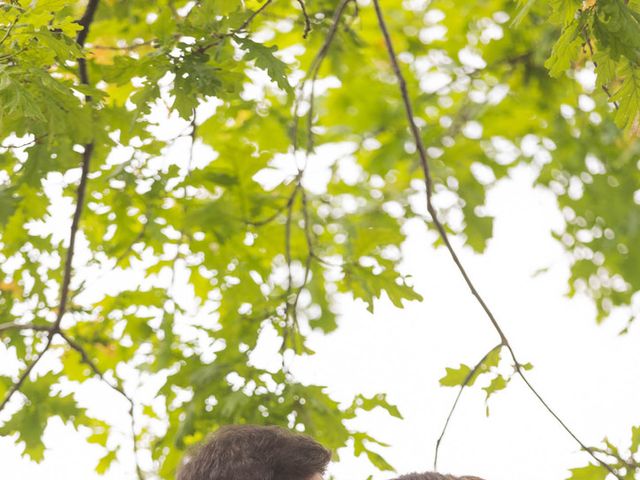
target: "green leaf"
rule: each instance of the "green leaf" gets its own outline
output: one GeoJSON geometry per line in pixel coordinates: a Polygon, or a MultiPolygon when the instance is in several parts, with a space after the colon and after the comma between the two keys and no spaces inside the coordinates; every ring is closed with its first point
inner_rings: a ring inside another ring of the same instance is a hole
{"type": "Polygon", "coordinates": [[[117,452],[118,448],[113,450],[109,450],[103,457],[101,457],[98,463],[95,468],[96,472],[101,475],[105,474],[109,469],[117,457],[117,452]]]}
{"type": "Polygon", "coordinates": [[[502,375],[498,375],[493,378],[491,382],[488,386],[483,388],[486,393],[486,400],[495,393],[506,388],[508,381],[502,375]]]}
{"type": "Polygon", "coordinates": [[[566,479],[568,480],[605,480],[609,474],[609,471],[601,465],[592,465],[592,464],[585,467],[579,468],[571,469],[571,476],[566,479]]]}
{"type": "Polygon", "coordinates": [[[580,34],[582,23],[578,18],[564,28],[560,37],[552,49],[551,55],[545,63],[545,67],[549,70],[551,77],[558,77],[571,67],[573,63],[579,55],[581,49],[582,41],[580,34]]]}
{"type": "Polygon", "coordinates": [[[640,71],[636,68],[628,66],[623,71],[624,79],[621,87],[612,96],[610,100],[619,104],[615,117],[617,124],[622,128],[638,130],[640,125],[638,125],[640,113],[640,71]]]}
{"type": "Polygon", "coordinates": [[[630,449],[632,453],[637,453],[640,447],[640,426],[639,426],[632,427],[631,441],[631,445],[630,449]]]}
{"type": "Polygon", "coordinates": [[[475,381],[475,377],[473,378],[470,377],[472,370],[469,366],[462,364],[459,368],[455,369],[446,367],[446,375],[440,379],[440,383],[442,386],[446,386],[450,387],[466,385],[467,386],[472,386],[475,381]]]}
{"type": "Polygon", "coordinates": [[[566,25],[575,19],[578,12],[582,4],[581,0],[551,0],[550,3],[552,10],[550,21],[563,25],[566,25]]]}
{"type": "Polygon", "coordinates": [[[273,54],[278,50],[276,46],[266,46],[246,38],[234,37],[241,47],[246,53],[248,60],[254,60],[257,67],[266,71],[271,79],[282,89],[289,93],[294,93],[287,77],[288,65],[273,54]]]}

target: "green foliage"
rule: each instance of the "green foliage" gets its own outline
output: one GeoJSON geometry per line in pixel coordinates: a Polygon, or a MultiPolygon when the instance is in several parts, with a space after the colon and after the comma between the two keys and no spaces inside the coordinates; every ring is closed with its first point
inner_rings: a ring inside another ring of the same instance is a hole
{"type": "Polygon", "coordinates": [[[25,385],[22,390],[27,401],[0,429],[0,436],[15,435],[18,441],[24,445],[24,454],[34,461],[40,461],[44,458],[45,448],[42,438],[49,419],[53,417],[58,417],[65,423],[70,423],[76,427],[86,422],[85,411],[77,406],[75,401],[71,395],[62,396],[52,391],[53,384],[57,381],[56,376],[50,373],[39,378],[35,381],[25,385]]]}
{"type": "MultiPolygon", "coordinates": [[[[56,334],[47,354],[58,355],[63,368],[27,378],[15,399],[23,402],[0,428],[0,434],[14,436],[33,460],[43,459],[42,435],[50,418],[56,416],[87,434],[87,440],[106,448],[96,470],[103,474],[118,457],[109,426],[75,404],[83,382],[100,372],[106,392],[135,395],[119,376],[124,369],[159,382],[154,405],[135,403],[135,444],[152,455],[155,476],[172,479],[184,450],[224,423],[273,423],[303,429],[334,450],[349,444],[380,469],[392,469],[377,450],[384,444],[346,425],[360,411],[380,407],[399,419],[401,413],[382,396],[356,397],[351,405],[339,405],[319,386],[302,384],[284,370],[273,372],[248,361],[267,329],[279,336],[283,361],[291,355],[311,355],[305,339],[313,329],[326,334],[338,327],[335,304],[339,293],[362,300],[372,312],[378,298],[386,297],[399,309],[408,301],[423,301],[400,269],[405,223],[425,219],[422,178],[405,116],[371,6],[347,6],[331,46],[322,50],[337,0],[307,1],[312,33],[303,39],[305,20],[296,2],[264,2],[219,0],[99,1],[83,47],[76,40],[87,2],[64,0],[0,2],[0,325],[29,324],[38,328],[0,330],[3,352],[18,355],[22,372],[44,347],[59,311],[69,240],[59,206],[77,202],[78,170],[90,156],[87,190],[77,236],[83,255],[77,255],[63,325],[68,341],[56,334]],[[325,54],[310,110],[310,83],[300,88],[321,51],[325,54]],[[328,159],[325,181],[308,173],[322,159],[328,159]],[[293,152],[293,145],[314,145],[315,152],[293,152]],[[61,383],[73,391],[61,396],[61,383]],[[85,64],[88,83],[79,72],[85,64]]],[[[571,294],[585,292],[595,300],[601,321],[616,307],[629,312],[640,285],[640,212],[638,202],[640,9],[638,1],[513,0],[405,2],[392,0],[383,2],[403,65],[429,152],[438,206],[447,230],[460,236],[473,251],[483,252],[493,232],[493,220],[484,209],[486,193],[516,165],[534,165],[539,184],[555,193],[567,226],[557,237],[572,258],[571,294]],[[432,26],[445,27],[443,37],[423,35],[432,26]],[[595,86],[580,80],[593,69],[595,86]],[[449,80],[437,89],[435,72],[449,80]],[[427,17],[422,8],[441,12],[427,17]]],[[[510,382],[497,347],[476,367],[448,368],[442,386],[472,386],[481,377],[487,400],[510,382]]],[[[573,470],[573,478],[603,478],[600,465],[573,470]]],[[[0,399],[17,379],[2,371],[0,399]]],[[[633,430],[632,450],[637,451],[640,436],[633,430]]]]}
{"type": "Polygon", "coordinates": [[[554,46],[550,57],[544,64],[549,70],[550,75],[557,77],[571,67],[581,51],[582,42],[581,33],[583,26],[579,20],[574,20],[564,28],[562,33],[557,42],[554,46]]]}
{"type": "Polygon", "coordinates": [[[598,465],[590,465],[580,468],[576,468],[571,470],[571,476],[566,480],[605,480],[609,473],[607,469],[602,466],[598,465]]]}
{"type": "MultiPolygon", "coordinates": [[[[512,376],[505,377],[498,369],[501,362],[501,357],[503,346],[499,345],[486,354],[480,362],[473,367],[463,364],[458,369],[446,368],[446,375],[440,379],[440,385],[448,387],[462,387],[460,388],[472,387],[479,378],[492,377],[488,384],[482,387],[486,395],[485,399],[487,416],[489,415],[489,409],[488,402],[490,397],[494,394],[506,388],[512,376]]],[[[529,370],[532,367],[528,364],[521,367],[525,370],[529,370]]]]}

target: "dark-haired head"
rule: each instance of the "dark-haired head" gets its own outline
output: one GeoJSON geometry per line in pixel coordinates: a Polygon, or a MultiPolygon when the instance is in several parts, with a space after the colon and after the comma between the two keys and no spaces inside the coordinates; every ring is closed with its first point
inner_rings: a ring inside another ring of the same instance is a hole
{"type": "Polygon", "coordinates": [[[481,478],[473,476],[469,476],[457,477],[450,475],[445,475],[437,473],[428,473],[415,473],[402,476],[392,480],[482,480],[481,478]]]}
{"type": "Polygon", "coordinates": [[[308,436],[291,432],[283,428],[272,426],[234,425],[221,428],[207,441],[197,448],[186,454],[177,480],[311,480],[323,474],[331,458],[331,452],[308,436]]]}

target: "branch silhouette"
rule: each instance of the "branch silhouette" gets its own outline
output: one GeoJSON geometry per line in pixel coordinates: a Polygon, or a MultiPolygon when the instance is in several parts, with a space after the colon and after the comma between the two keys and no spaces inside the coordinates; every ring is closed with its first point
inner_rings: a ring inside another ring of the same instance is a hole
{"type": "Polygon", "coordinates": [[[501,326],[474,284],[451,243],[447,232],[439,218],[437,210],[433,203],[433,180],[426,150],[422,138],[420,129],[415,121],[413,105],[408,92],[406,81],[400,67],[395,50],[380,4],[380,0],[373,0],[373,5],[394,74],[398,82],[410,130],[415,142],[426,189],[426,196],[427,210],[438,233],[457,268],[462,276],[470,291],[482,308],[499,336],[501,345],[507,349],[514,363],[514,367],[518,375],[533,394],[570,436],[595,460],[619,480],[623,480],[623,477],[581,440],[577,436],[549,405],[536,389],[532,385],[526,376],[523,368],[501,326]]]}

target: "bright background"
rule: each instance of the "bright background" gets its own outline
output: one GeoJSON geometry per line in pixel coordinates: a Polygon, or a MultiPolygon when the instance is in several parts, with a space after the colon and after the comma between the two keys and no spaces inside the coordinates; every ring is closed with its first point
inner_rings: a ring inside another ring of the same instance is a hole
{"type": "MultiPolygon", "coordinates": [[[[468,249],[459,249],[463,261],[507,333],[521,360],[536,365],[529,377],[549,403],[587,444],[596,444],[606,436],[615,443],[628,446],[631,425],[640,425],[640,330],[636,324],[625,337],[617,335],[624,325],[615,315],[603,325],[596,325],[594,308],[586,297],[567,298],[568,259],[550,233],[562,229],[563,221],[551,194],[533,185],[534,172],[520,166],[512,171],[512,178],[499,183],[490,193],[487,210],[496,215],[495,235],[484,255],[475,255],[468,249]]],[[[335,334],[311,337],[310,345],[318,355],[295,362],[293,372],[301,379],[325,384],[336,399],[348,401],[356,392],[372,393],[386,392],[390,401],[398,405],[405,420],[395,419],[376,411],[362,415],[355,423],[391,446],[381,451],[400,473],[431,470],[435,441],[458,390],[438,386],[446,368],[463,363],[473,365],[499,340],[461,279],[446,251],[431,246],[435,236],[421,225],[409,224],[405,249],[405,271],[411,274],[418,291],[424,295],[424,302],[408,304],[404,310],[395,309],[386,299],[378,302],[372,316],[361,303],[345,297],[341,302],[342,320],[335,334]]],[[[490,400],[491,416],[485,417],[484,392],[477,386],[465,392],[441,449],[440,468],[443,472],[480,475],[488,480],[560,480],[568,477],[568,468],[587,464],[587,457],[516,378],[510,386],[490,400]]],[[[11,438],[0,439],[0,478],[10,480],[53,480],[134,479],[130,458],[123,458],[102,478],[92,471],[102,452],[98,447],[86,445],[81,434],[52,420],[44,440],[48,448],[45,462],[37,465],[19,457],[21,449],[11,438]]],[[[122,442],[128,442],[126,404],[98,382],[87,382],[81,402],[121,427],[122,442]]],[[[330,471],[337,480],[365,479],[374,472],[366,460],[353,458],[347,448],[330,471]]],[[[273,352],[277,350],[267,334],[255,362],[280,364],[273,352]]],[[[395,476],[388,472],[372,476],[381,480],[395,476]]]]}

